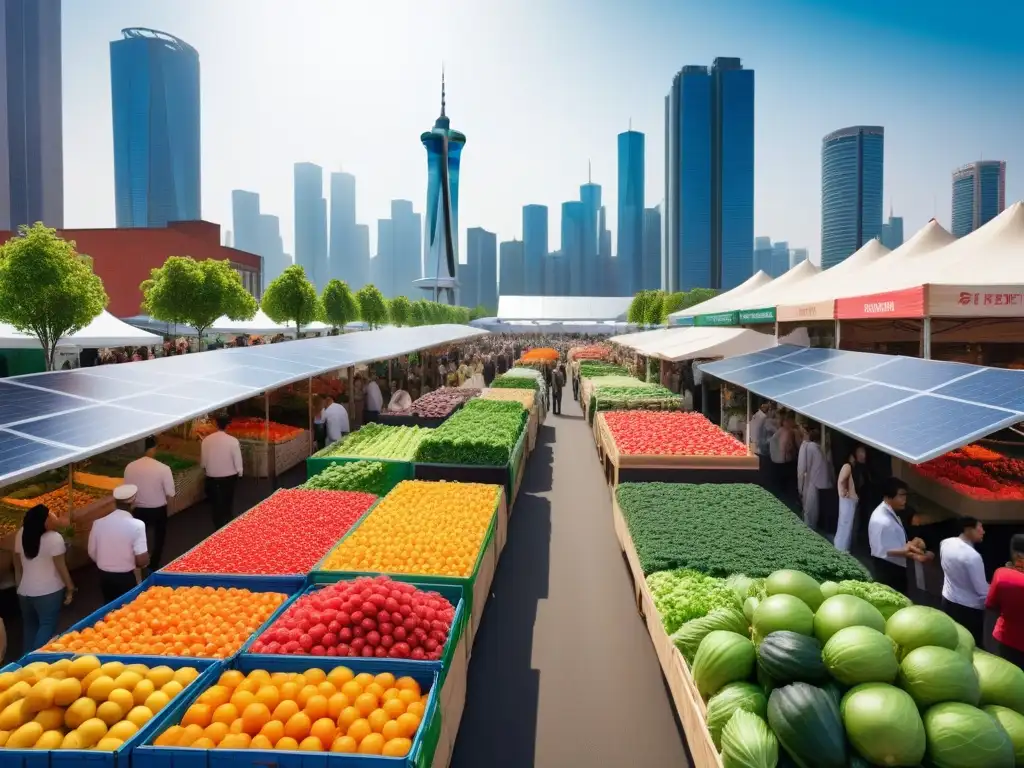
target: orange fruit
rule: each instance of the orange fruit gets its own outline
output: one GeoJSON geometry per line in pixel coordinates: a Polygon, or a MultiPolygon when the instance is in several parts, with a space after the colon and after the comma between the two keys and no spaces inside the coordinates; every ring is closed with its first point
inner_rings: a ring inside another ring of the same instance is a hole
{"type": "Polygon", "coordinates": [[[275,750],[289,750],[294,751],[298,750],[299,745],[297,741],[293,738],[286,736],[280,739],[275,745],[275,750]]]}
{"type": "Polygon", "coordinates": [[[273,744],[266,736],[259,734],[251,738],[250,749],[259,750],[266,750],[273,749],[273,744]]]}
{"type": "Polygon", "coordinates": [[[302,673],[308,684],[316,685],[321,682],[325,681],[328,677],[325,671],[319,668],[311,668],[306,670],[302,673]]]}
{"type": "Polygon", "coordinates": [[[382,730],[385,724],[391,721],[391,716],[383,709],[376,709],[371,712],[367,718],[374,732],[380,733],[382,730]]]}
{"type": "Polygon", "coordinates": [[[200,749],[214,749],[217,745],[212,740],[207,737],[203,736],[191,743],[191,748],[200,749]]]}
{"type": "Polygon", "coordinates": [[[378,701],[377,697],[369,693],[363,693],[356,698],[353,704],[362,717],[366,717],[377,708],[378,701]]]}
{"type": "Polygon", "coordinates": [[[221,685],[214,685],[202,693],[197,699],[197,703],[208,704],[214,709],[220,705],[228,703],[231,695],[231,690],[221,685]]]}
{"type": "Polygon", "coordinates": [[[273,719],[283,722],[287,722],[291,717],[301,711],[299,706],[294,700],[286,699],[281,701],[273,711],[272,715],[273,719]]]}
{"type": "Polygon", "coordinates": [[[403,726],[395,720],[391,720],[384,724],[384,725],[380,732],[384,737],[387,742],[403,736],[404,732],[403,726]]]}
{"type": "Polygon", "coordinates": [[[297,748],[301,751],[323,751],[324,749],[321,742],[318,738],[311,736],[304,738],[299,744],[297,748]]]}
{"type": "Polygon", "coordinates": [[[350,700],[353,700],[363,693],[363,685],[354,680],[350,680],[342,685],[341,689],[341,693],[345,694],[350,700]]]}
{"type": "Polygon", "coordinates": [[[296,700],[301,689],[295,682],[291,681],[285,683],[280,686],[280,700],[296,700]]]}
{"type": "Polygon", "coordinates": [[[215,744],[219,744],[229,733],[229,724],[222,722],[212,722],[203,732],[204,737],[208,738],[215,744]]]}
{"type": "Polygon", "coordinates": [[[242,733],[229,734],[218,744],[218,748],[225,749],[247,749],[251,742],[251,738],[248,734],[242,733]]]}
{"type": "Polygon", "coordinates": [[[384,690],[395,686],[396,680],[395,676],[391,673],[386,672],[377,674],[374,679],[374,682],[381,686],[384,690]]]}
{"type": "Polygon", "coordinates": [[[338,753],[356,753],[358,746],[353,738],[347,735],[343,735],[336,738],[334,742],[332,743],[330,751],[338,753]]]}
{"type": "Polygon", "coordinates": [[[310,697],[305,703],[304,710],[311,720],[316,720],[327,716],[329,708],[328,701],[323,695],[317,694],[310,697]]]}
{"type": "Polygon", "coordinates": [[[349,706],[349,698],[342,693],[336,693],[328,699],[328,711],[327,716],[336,721],[342,711],[349,706]]]}
{"type": "Polygon", "coordinates": [[[340,730],[345,733],[347,733],[348,729],[356,720],[360,719],[361,716],[358,710],[352,706],[348,706],[341,712],[336,721],[340,730]]]}
{"type": "Polygon", "coordinates": [[[218,685],[224,686],[232,689],[236,687],[245,679],[245,675],[240,670],[225,670],[218,680],[218,685]]]}
{"type": "Polygon", "coordinates": [[[239,715],[238,709],[233,704],[227,703],[217,707],[214,711],[211,719],[213,723],[222,723],[229,724],[235,720],[239,715]]]}
{"type": "Polygon", "coordinates": [[[420,692],[409,689],[400,689],[399,692],[398,699],[407,705],[420,700],[420,692]]]}
{"type": "Polygon", "coordinates": [[[412,741],[407,738],[395,738],[387,741],[385,744],[381,754],[384,756],[395,757],[405,757],[408,753],[412,745],[412,741]]]}
{"type": "Polygon", "coordinates": [[[277,687],[271,684],[265,684],[260,687],[256,694],[256,702],[266,705],[271,712],[277,706],[281,699],[280,693],[277,687]]]}
{"type": "Polygon", "coordinates": [[[374,677],[372,674],[365,672],[358,674],[353,678],[355,682],[359,684],[363,689],[368,685],[374,681],[374,677]]]}
{"type": "Polygon", "coordinates": [[[198,739],[203,736],[204,732],[203,727],[196,724],[191,724],[186,726],[178,739],[176,745],[182,747],[189,747],[198,739]]]}
{"type": "Polygon", "coordinates": [[[385,744],[384,737],[378,733],[372,733],[367,736],[359,743],[358,752],[361,754],[370,754],[381,755],[385,744]]]}
{"type": "Polygon", "coordinates": [[[240,712],[244,711],[246,707],[256,701],[256,695],[250,692],[241,690],[236,690],[232,695],[230,699],[230,703],[235,706],[236,710],[240,712]]]}
{"type": "Polygon", "coordinates": [[[420,687],[417,681],[411,677],[404,676],[397,679],[394,686],[402,690],[412,690],[416,692],[416,697],[420,696],[420,687]]]}
{"type": "Polygon", "coordinates": [[[337,736],[337,727],[334,721],[326,716],[315,721],[311,727],[309,736],[318,738],[323,746],[323,750],[328,750],[337,736]]]}
{"type": "Polygon", "coordinates": [[[284,736],[285,728],[284,723],[279,720],[272,719],[263,726],[259,734],[265,737],[274,745],[284,736]]]}
{"type": "Polygon", "coordinates": [[[271,717],[271,713],[265,704],[259,703],[250,703],[243,712],[241,719],[243,731],[251,736],[258,734],[271,717]]]}
{"type": "Polygon", "coordinates": [[[183,734],[185,729],[180,724],[169,728],[159,735],[153,743],[157,746],[175,746],[183,734]]]}
{"type": "Polygon", "coordinates": [[[299,712],[288,719],[285,725],[285,736],[290,737],[298,741],[300,741],[308,736],[310,728],[312,724],[308,715],[303,712],[299,712]]]}
{"type": "Polygon", "coordinates": [[[363,739],[373,733],[371,726],[367,720],[361,718],[354,721],[349,727],[347,731],[347,735],[353,738],[357,743],[361,743],[363,739]]]}
{"type": "Polygon", "coordinates": [[[304,709],[310,698],[319,694],[319,692],[315,685],[308,684],[302,688],[297,697],[296,701],[300,707],[304,709]]]}
{"type": "Polygon", "coordinates": [[[331,682],[339,690],[343,685],[354,678],[354,674],[350,668],[343,666],[338,666],[331,670],[327,675],[327,681],[331,682]]]}
{"type": "Polygon", "coordinates": [[[387,713],[389,717],[393,719],[406,712],[407,710],[407,705],[399,699],[395,698],[383,702],[382,706],[382,710],[387,713]]]}
{"type": "Polygon", "coordinates": [[[324,680],[326,681],[321,682],[316,685],[319,694],[323,695],[326,698],[330,698],[333,694],[337,692],[337,688],[331,682],[324,680]]]}
{"type": "Polygon", "coordinates": [[[411,739],[415,734],[419,726],[420,720],[418,716],[411,714],[408,712],[399,716],[396,721],[402,728],[405,737],[411,739]]]}
{"type": "Polygon", "coordinates": [[[379,698],[382,696],[385,690],[382,686],[375,682],[371,682],[364,688],[364,692],[371,693],[379,698]]]}

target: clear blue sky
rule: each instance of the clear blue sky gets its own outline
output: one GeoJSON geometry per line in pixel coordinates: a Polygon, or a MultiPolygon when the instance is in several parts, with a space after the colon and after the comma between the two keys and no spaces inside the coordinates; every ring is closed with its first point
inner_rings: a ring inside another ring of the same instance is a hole
{"type": "Polygon", "coordinates": [[[561,201],[576,198],[590,161],[615,227],[616,134],[629,126],[647,133],[646,192],[649,207],[663,199],[664,99],[674,74],[684,64],[709,64],[717,56],[737,56],[756,71],[756,233],[809,248],[816,261],[820,243],[820,140],[828,131],[853,124],[881,124],[886,128],[885,198],[905,220],[907,237],[934,215],[948,228],[950,215],[950,173],[956,165],[982,158],[1007,160],[1007,203],[1024,198],[1024,12],[1020,3],[977,0],[972,3],[796,0],[691,2],[687,0],[517,0],[513,2],[458,0],[352,2],[348,0],[63,0],[66,225],[73,228],[114,225],[109,45],[125,26],[150,26],[182,37],[200,51],[202,76],[203,216],[230,229],[230,189],[243,188],[261,193],[264,211],[281,216],[286,250],[292,252],[292,164],[308,160],[357,175],[358,217],[376,236],[376,219],[388,216],[391,198],[411,199],[422,213],[425,194],[425,153],[417,138],[439,113],[439,66],[446,61],[451,123],[469,136],[462,165],[461,224],[495,230],[501,240],[521,236],[521,205],[531,202],[550,206],[551,248],[558,248],[561,201]]]}

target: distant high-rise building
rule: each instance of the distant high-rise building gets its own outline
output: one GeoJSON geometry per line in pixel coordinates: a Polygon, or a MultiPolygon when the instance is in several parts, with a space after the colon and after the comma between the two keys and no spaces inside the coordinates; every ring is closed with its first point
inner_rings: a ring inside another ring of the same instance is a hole
{"type": "Polygon", "coordinates": [[[360,265],[355,263],[356,257],[354,250],[356,219],[356,180],[353,174],[342,172],[331,172],[330,178],[329,277],[347,282],[351,286],[354,282],[353,278],[362,271],[360,265]]]}
{"type": "Polygon", "coordinates": [[[702,287],[729,290],[749,278],[752,265],[754,162],[754,70],[744,69],[739,59],[718,57],[710,69],[703,66],[685,66],[676,76],[665,102],[666,168],[665,218],[666,240],[662,271],[667,290],[674,291],[702,287]]]}
{"type": "Polygon", "coordinates": [[[252,253],[260,253],[261,241],[260,216],[260,197],[258,193],[242,190],[232,190],[232,222],[235,245],[238,249],[252,253]]]}
{"type": "Polygon", "coordinates": [[[284,253],[279,220],[277,216],[266,214],[260,214],[258,223],[259,239],[258,254],[263,257],[263,290],[291,264],[290,258],[284,253]]]}
{"type": "Polygon", "coordinates": [[[584,268],[584,254],[583,250],[585,226],[587,220],[585,205],[579,201],[562,202],[561,215],[561,245],[560,252],[564,263],[568,280],[562,288],[567,292],[561,295],[583,296],[583,283],[582,276],[584,268]]]}
{"type": "Polygon", "coordinates": [[[460,296],[460,304],[471,308],[481,305],[493,311],[497,311],[497,242],[495,233],[477,227],[467,229],[467,259],[468,271],[473,284],[469,286],[463,286],[463,291],[460,296]]]}
{"type": "Polygon", "coordinates": [[[642,253],[640,274],[641,278],[640,283],[635,286],[636,291],[643,290],[658,290],[661,286],[661,276],[660,271],[661,257],[662,220],[660,207],[643,209],[642,253]]]}
{"type": "Polygon", "coordinates": [[[61,0],[4,0],[0,12],[0,143],[0,230],[15,230],[18,226],[42,221],[48,226],[61,230],[64,225],[63,170],[61,0]]]}
{"type": "Polygon", "coordinates": [[[772,244],[772,270],[770,274],[774,277],[782,276],[790,267],[790,251],[787,241],[779,241],[772,244]]]}
{"type": "Polygon", "coordinates": [[[544,267],[545,273],[544,282],[546,296],[563,296],[568,295],[569,272],[568,261],[561,250],[547,254],[544,267]]]}
{"type": "Polygon", "coordinates": [[[522,220],[524,259],[524,295],[538,296],[543,295],[553,295],[547,290],[545,280],[549,244],[548,227],[548,207],[541,205],[531,204],[523,207],[522,220]]]}
{"type": "Polygon", "coordinates": [[[116,219],[118,227],[163,227],[170,221],[201,220],[200,62],[197,50],[173,35],[144,28],[130,28],[122,31],[123,39],[110,43],[114,153],[116,219]]]}
{"type": "Polygon", "coordinates": [[[354,231],[353,255],[352,264],[352,281],[349,285],[353,291],[357,290],[370,282],[369,226],[365,224],[357,224],[354,231]]]}
{"type": "Polygon", "coordinates": [[[607,229],[607,207],[602,205],[600,209],[599,222],[599,270],[597,278],[597,289],[595,296],[606,296],[615,295],[614,290],[617,280],[615,276],[617,271],[617,265],[613,255],[611,232],[607,229]]]}
{"type": "Polygon", "coordinates": [[[808,260],[809,256],[808,248],[795,248],[790,250],[789,269],[795,268],[797,266],[801,263],[808,260]]]}
{"type": "Polygon", "coordinates": [[[579,252],[580,268],[578,272],[574,270],[570,275],[570,290],[572,295],[585,296],[599,295],[604,281],[601,273],[600,252],[600,218],[602,190],[601,186],[588,180],[588,183],[580,186],[580,202],[582,207],[581,236],[579,252]]]}
{"type": "Polygon", "coordinates": [[[516,240],[502,242],[499,247],[499,295],[510,296],[524,296],[524,242],[516,240]]]}
{"type": "Polygon", "coordinates": [[[644,282],[643,269],[645,198],[645,135],[640,132],[629,130],[618,135],[617,140],[618,197],[617,206],[617,235],[616,256],[619,268],[618,283],[615,295],[630,295],[640,290],[640,285],[644,282]]]}
{"type": "Polygon", "coordinates": [[[821,267],[827,268],[840,263],[868,242],[882,234],[884,141],[884,128],[879,126],[854,126],[835,131],[824,137],[822,144],[821,247],[821,267]]]}
{"type": "Polygon", "coordinates": [[[394,283],[394,252],[393,221],[389,219],[379,219],[377,230],[377,255],[371,260],[370,281],[388,299],[394,295],[393,287],[394,283]]]}
{"type": "Polygon", "coordinates": [[[233,247],[233,238],[231,230],[224,230],[224,246],[229,248],[233,247]]]}
{"type": "Polygon", "coordinates": [[[327,234],[326,201],[323,196],[323,169],[318,165],[307,162],[301,162],[294,165],[294,202],[295,258],[296,263],[304,268],[307,277],[320,291],[328,281],[327,234]]]}
{"type": "Polygon", "coordinates": [[[770,237],[759,236],[754,239],[753,274],[762,271],[771,276],[774,276],[772,272],[772,243],[770,237]]]}
{"type": "Polygon", "coordinates": [[[979,228],[1005,210],[1005,181],[1006,163],[1002,161],[979,161],[962,166],[953,172],[952,191],[952,234],[957,237],[961,237],[979,228]]]}
{"type": "Polygon", "coordinates": [[[413,211],[413,202],[404,200],[392,200],[391,205],[392,235],[393,241],[393,275],[392,284],[393,296],[403,295],[413,300],[417,300],[415,281],[421,279],[422,239],[422,227],[421,216],[413,211]]]}
{"type": "Polygon", "coordinates": [[[903,244],[904,240],[904,229],[903,218],[893,216],[891,209],[888,221],[883,224],[880,237],[882,245],[890,250],[894,250],[903,244]]]}

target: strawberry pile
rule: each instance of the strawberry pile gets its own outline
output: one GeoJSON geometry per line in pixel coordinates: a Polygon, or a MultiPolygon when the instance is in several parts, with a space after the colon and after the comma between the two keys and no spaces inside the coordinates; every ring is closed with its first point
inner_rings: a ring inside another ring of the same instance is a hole
{"type": "Polygon", "coordinates": [[[297,599],[254,643],[251,653],[323,656],[396,658],[437,661],[441,659],[454,618],[455,608],[441,594],[419,590],[410,584],[391,580],[385,576],[364,577],[327,586],[297,599]]]}

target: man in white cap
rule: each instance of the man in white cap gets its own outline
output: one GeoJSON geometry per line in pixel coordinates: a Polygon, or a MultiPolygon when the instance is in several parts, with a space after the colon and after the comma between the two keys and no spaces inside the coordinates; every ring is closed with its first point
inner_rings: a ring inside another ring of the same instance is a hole
{"type": "Polygon", "coordinates": [[[149,564],[145,524],[131,515],[138,489],[135,485],[123,484],[114,489],[115,510],[93,523],[88,542],[88,553],[100,571],[100,583],[104,602],[109,603],[132,589],[141,582],[141,570],[149,564]]]}

